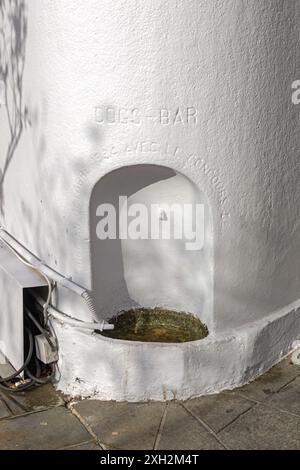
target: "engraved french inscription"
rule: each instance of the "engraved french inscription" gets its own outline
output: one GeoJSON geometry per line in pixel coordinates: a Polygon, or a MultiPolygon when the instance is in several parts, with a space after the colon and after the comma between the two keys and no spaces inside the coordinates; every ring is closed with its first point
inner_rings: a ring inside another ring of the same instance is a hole
{"type": "Polygon", "coordinates": [[[122,125],[141,125],[145,123],[151,123],[163,126],[185,127],[189,126],[193,127],[197,125],[198,121],[198,112],[196,106],[181,106],[174,108],[163,107],[156,109],[149,109],[143,110],[136,107],[131,108],[107,106],[95,106],[95,121],[99,124],[122,125]]]}
{"type": "Polygon", "coordinates": [[[159,123],[162,125],[197,125],[197,110],[195,107],[179,108],[179,107],[174,111],[167,108],[161,108],[159,111],[159,123]]]}
{"type": "Polygon", "coordinates": [[[95,109],[95,119],[98,124],[134,124],[136,125],[141,124],[141,117],[140,110],[136,108],[123,108],[105,107],[97,106],[95,109]]]}

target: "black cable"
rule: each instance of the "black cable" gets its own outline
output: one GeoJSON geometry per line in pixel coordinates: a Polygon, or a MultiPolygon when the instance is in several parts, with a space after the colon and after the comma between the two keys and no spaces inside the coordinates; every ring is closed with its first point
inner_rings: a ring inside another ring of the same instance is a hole
{"type": "MultiPolygon", "coordinates": [[[[43,378],[40,378],[41,374],[41,367],[38,359],[35,356],[36,375],[30,372],[28,365],[25,369],[25,371],[27,375],[31,380],[37,384],[45,384],[51,382],[53,378],[55,370],[51,366],[51,375],[47,377],[43,378]]],[[[25,308],[25,312],[26,314],[34,324],[41,333],[44,334],[49,343],[51,347],[53,347],[52,343],[49,340],[49,332],[44,328],[43,328],[30,311],[26,306],[25,308]]]]}
{"type": "Polygon", "coordinates": [[[35,358],[36,372],[36,377],[39,378],[41,377],[41,373],[42,371],[41,367],[40,362],[37,358],[35,358]]]}
{"type": "MultiPolygon", "coordinates": [[[[53,378],[55,370],[54,371],[54,367],[50,366],[52,367],[51,375],[48,375],[50,376],[44,378],[40,378],[38,372],[36,376],[31,373],[27,367],[26,369],[26,373],[30,379],[37,383],[38,384],[45,384],[51,382],[53,378]]],[[[36,360],[36,366],[37,364],[37,358],[36,360]]]]}
{"type": "Polygon", "coordinates": [[[4,378],[0,377],[0,384],[8,382],[16,378],[20,375],[21,371],[22,373],[28,365],[32,357],[34,347],[33,336],[31,332],[27,327],[26,329],[25,329],[28,335],[29,341],[29,350],[23,366],[13,374],[11,376],[4,378]]]}
{"type": "Polygon", "coordinates": [[[26,390],[34,385],[34,381],[30,380],[29,382],[22,385],[16,386],[16,388],[13,388],[6,383],[16,378],[17,378],[20,373],[23,372],[29,363],[32,357],[33,351],[33,338],[32,334],[30,330],[26,328],[26,331],[28,335],[29,341],[29,350],[25,361],[23,365],[20,369],[10,376],[5,378],[0,377],[0,389],[10,393],[15,393],[20,392],[26,390]]]}
{"type": "Polygon", "coordinates": [[[32,314],[26,306],[25,308],[25,313],[30,319],[34,324],[40,332],[41,333],[47,335],[45,334],[49,334],[40,324],[32,314]]]}
{"type": "Polygon", "coordinates": [[[15,388],[13,388],[8,385],[6,385],[2,383],[0,383],[0,389],[6,391],[4,392],[12,393],[16,393],[24,391],[30,388],[34,385],[34,381],[31,380],[31,381],[23,385],[20,385],[15,388]]]}
{"type": "MultiPolygon", "coordinates": [[[[29,341],[29,348],[27,356],[23,365],[20,369],[10,376],[4,378],[0,377],[0,389],[4,390],[7,392],[14,393],[26,390],[31,387],[35,384],[45,384],[51,382],[53,378],[55,372],[55,368],[51,366],[52,368],[51,375],[45,378],[40,378],[41,372],[41,368],[38,360],[35,358],[36,371],[36,375],[32,374],[29,369],[28,366],[32,358],[34,347],[33,335],[29,329],[25,328],[28,335],[29,341]],[[7,382],[9,382],[14,379],[18,377],[22,371],[25,371],[30,380],[29,382],[12,388],[7,382]]],[[[26,309],[26,313],[41,333],[45,334],[46,338],[49,340],[47,337],[49,334],[37,321],[29,311],[30,310],[26,309]]],[[[50,343],[52,347],[54,346],[50,343]]]]}
{"type": "Polygon", "coordinates": [[[40,324],[32,314],[26,306],[25,309],[25,313],[30,319],[41,333],[44,334],[46,339],[52,350],[56,349],[56,345],[53,344],[51,340],[51,336],[48,330],[41,326],[40,324]]]}

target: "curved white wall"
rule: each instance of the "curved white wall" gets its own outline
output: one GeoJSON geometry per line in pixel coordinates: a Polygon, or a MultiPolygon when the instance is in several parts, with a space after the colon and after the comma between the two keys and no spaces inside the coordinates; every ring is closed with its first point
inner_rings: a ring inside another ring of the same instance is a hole
{"type": "MultiPolygon", "coordinates": [[[[214,326],[212,333],[220,334],[263,321],[280,311],[286,311],[300,299],[299,252],[300,173],[299,164],[299,110],[291,102],[291,83],[299,77],[299,36],[300,8],[298,0],[247,0],[131,1],[93,0],[31,0],[26,2],[28,31],[24,75],[22,85],[22,106],[27,108],[27,121],[2,183],[2,223],[16,238],[58,271],[87,288],[93,288],[89,204],[95,185],[107,174],[126,165],[152,164],[165,166],[193,182],[207,199],[212,215],[214,264],[212,297],[214,326]]],[[[85,305],[63,290],[58,296],[60,309],[85,317],[85,305]]],[[[1,143],[0,164],[4,167],[9,138],[7,116],[3,105],[0,109],[1,143]]],[[[262,345],[261,364],[275,362],[283,351],[272,352],[272,360],[262,345]]],[[[283,349],[287,352],[291,344],[291,337],[283,349]]],[[[260,369],[253,365],[253,376],[260,369]]],[[[294,337],[300,332],[295,326],[294,337]]]]}

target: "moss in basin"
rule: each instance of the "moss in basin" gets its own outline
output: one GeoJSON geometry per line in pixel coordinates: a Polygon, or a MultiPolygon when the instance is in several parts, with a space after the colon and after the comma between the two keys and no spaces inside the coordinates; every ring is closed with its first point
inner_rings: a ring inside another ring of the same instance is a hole
{"type": "Polygon", "coordinates": [[[116,339],[147,342],[183,343],[202,339],[208,335],[208,328],[196,317],[189,313],[179,312],[158,308],[151,309],[149,308],[140,308],[122,312],[114,317],[108,322],[115,325],[114,330],[107,330],[102,333],[104,336],[116,339]]]}

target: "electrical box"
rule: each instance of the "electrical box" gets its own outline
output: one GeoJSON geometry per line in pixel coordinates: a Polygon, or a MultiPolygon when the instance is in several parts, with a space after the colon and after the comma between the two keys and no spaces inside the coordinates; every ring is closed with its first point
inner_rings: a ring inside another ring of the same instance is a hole
{"type": "Polygon", "coordinates": [[[35,270],[25,265],[6,247],[0,243],[0,355],[3,362],[10,363],[16,371],[23,365],[24,361],[24,290],[31,288],[47,286],[45,279],[35,270]]]}
{"type": "Polygon", "coordinates": [[[58,356],[58,347],[56,339],[53,335],[47,339],[43,333],[39,335],[35,336],[35,341],[36,355],[39,360],[45,364],[50,364],[54,362],[58,361],[59,357],[58,356]],[[51,341],[51,345],[48,340],[48,339],[51,341]]]}

